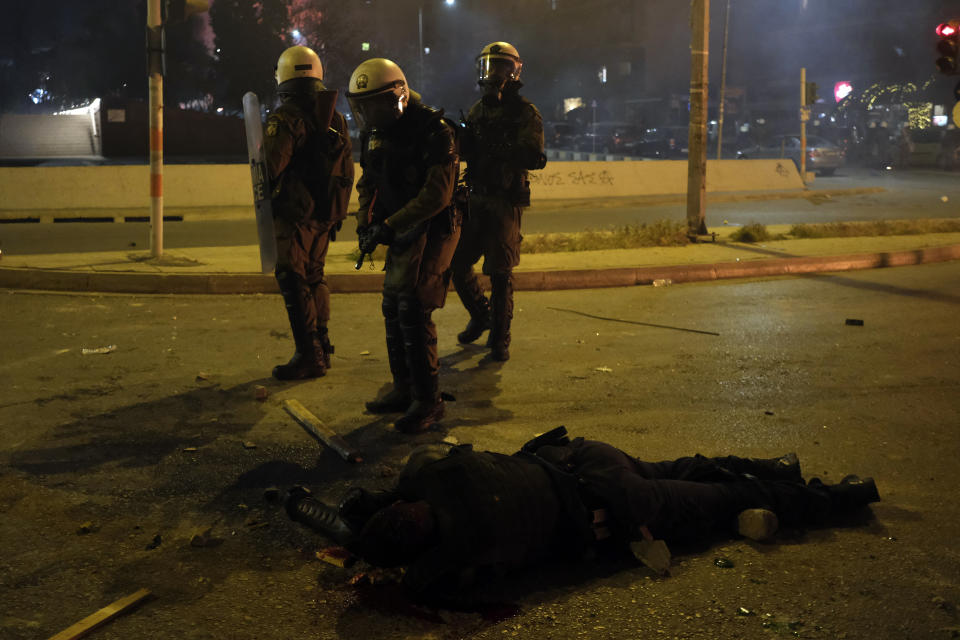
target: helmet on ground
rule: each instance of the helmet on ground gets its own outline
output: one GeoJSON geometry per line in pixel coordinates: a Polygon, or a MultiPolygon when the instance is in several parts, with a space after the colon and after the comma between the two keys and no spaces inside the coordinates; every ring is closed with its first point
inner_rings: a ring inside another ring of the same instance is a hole
{"type": "Polygon", "coordinates": [[[494,78],[501,85],[508,80],[518,81],[523,64],[518,52],[514,46],[503,41],[487,44],[477,57],[478,83],[483,84],[494,78]]]}
{"type": "Polygon", "coordinates": [[[283,52],[277,62],[275,77],[278,85],[295,78],[304,77],[309,77],[323,80],[323,69],[320,59],[312,49],[304,46],[293,46],[283,52]]]}
{"type": "Polygon", "coordinates": [[[359,128],[365,130],[387,127],[395,122],[403,115],[409,100],[409,91],[404,73],[398,65],[388,59],[374,58],[365,61],[356,68],[351,76],[346,96],[359,128]]]}

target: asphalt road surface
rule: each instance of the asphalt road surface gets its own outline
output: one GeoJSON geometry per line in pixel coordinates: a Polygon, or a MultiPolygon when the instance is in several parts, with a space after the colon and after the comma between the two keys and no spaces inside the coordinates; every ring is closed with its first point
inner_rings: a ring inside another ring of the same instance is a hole
{"type": "MultiPolygon", "coordinates": [[[[929,170],[883,172],[850,168],[834,176],[816,178],[811,198],[707,203],[707,227],[713,228],[729,224],[784,224],[863,220],[960,217],[960,181],[955,174],[929,170]],[[853,189],[865,187],[883,187],[887,192],[829,198],[817,197],[818,193],[833,189],[853,189]]],[[[134,248],[149,249],[150,232],[149,223],[89,223],[0,223],[0,250],[10,255],[126,250],[134,248]]],[[[667,220],[685,221],[686,211],[684,203],[638,206],[613,199],[587,203],[552,204],[545,201],[537,202],[523,214],[524,233],[572,232],[667,220]]],[[[213,246],[256,245],[256,230],[251,210],[251,220],[195,221],[167,221],[164,226],[164,249],[213,246]]],[[[353,233],[348,223],[341,238],[353,233]]]]}
{"type": "Polygon", "coordinates": [[[412,438],[392,431],[388,420],[362,414],[362,403],[384,388],[388,374],[377,295],[334,295],[331,335],[337,348],[330,374],[321,380],[284,384],[268,379],[270,368],[290,356],[290,341],[280,296],[160,296],[82,295],[3,291],[0,327],[4,348],[0,376],[0,638],[19,640],[50,636],[115,600],[146,586],[157,598],[95,632],[99,640],[142,638],[518,638],[885,639],[956,637],[960,599],[960,507],[955,499],[960,455],[960,262],[832,275],[650,287],[518,294],[512,359],[503,365],[484,360],[484,348],[454,343],[467,317],[455,300],[438,313],[443,388],[456,396],[440,429],[412,438]],[[694,549],[674,549],[673,575],[662,579],[627,561],[549,567],[520,574],[479,594],[486,604],[460,611],[412,608],[386,591],[360,592],[346,583],[353,572],[321,563],[312,556],[325,543],[264,499],[264,489],[306,481],[323,500],[335,501],[350,484],[387,488],[413,446],[451,436],[485,449],[511,453],[532,435],[559,424],[652,461],[691,454],[765,456],[797,451],[805,474],[836,482],[848,472],[876,478],[883,500],[866,516],[837,528],[782,532],[772,545],[723,538],[694,549]],[[296,398],[365,454],[363,463],[351,466],[319,448],[280,408],[285,398],[296,398]],[[191,547],[192,535],[208,530],[211,546],[191,547]],[[258,384],[271,393],[263,403],[253,397],[258,384]],[[720,556],[734,562],[731,570],[714,565],[720,556]],[[81,352],[114,345],[110,354],[81,352]]]}

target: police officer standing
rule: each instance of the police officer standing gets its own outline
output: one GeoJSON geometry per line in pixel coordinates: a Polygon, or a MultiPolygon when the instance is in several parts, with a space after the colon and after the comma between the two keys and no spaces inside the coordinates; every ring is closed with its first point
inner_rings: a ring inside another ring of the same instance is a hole
{"type": "Polygon", "coordinates": [[[453,280],[457,293],[470,315],[468,326],[457,336],[460,343],[474,342],[489,328],[488,344],[493,360],[504,361],[509,359],[510,327],[513,311],[513,290],[512,271],[519,261],[522,209],[530,204],[528,170],[542,169],[546,164],[542,118],[536,107],[528,100],[519,95],[522,62],[515,47],[505,42],[495,42],[484,47],[477,59],[479,84],[484,96],[469,110],[460,151],[467,165],[466,180],[470,190],[469,214],[452,266],[453,280]],[[489,303],[472,266],[483,256],[483,271],[491,280],[491,293],[489,303]]]}
{"type": "Polygon", "coordinates": [[[389,363],[394,386],[386,395],[365,404],[368,411],[375,414],[405,412],[393,425],[401,432],[417,433],[425,430],[444,416],[444,403],[439,393],[437,339],[436,327],[431,319],[432,311],[443,306],[449,281],[449,266],[460,235],[460,217],[452,200],[460,172],[453,127],[442,119],[442,112],[422,103],[418,94],[409,89],[401,68],[388,59],[376,58],[365,61],[352,73],[347,96],[361,133],[363,173],[357,184],[359,194],[358,229],[361,257],[373,251],[378,244],[388,245],[382,303],[389,363]]]}
{"type": "Polygon", "coordinates": [[[275,274],[287,311],[296,350],[289,362],[273,369],[273,376],[283,381],[323,376],[329,367],[332,350],[327,328],[330,312],[330,293],[324,277],[324,264],[330,241],[345,214],[355,177],[345,117],[335,110],[337,91],[327,91],[322,82],[323,72],[321,63],[315,51],[303,46],[295,46],[284,51],[278,60],[276,75],[280,104],[267,120],[264,141],[265,160],[273,187],[271,198],[278,257],[275,274]]]}

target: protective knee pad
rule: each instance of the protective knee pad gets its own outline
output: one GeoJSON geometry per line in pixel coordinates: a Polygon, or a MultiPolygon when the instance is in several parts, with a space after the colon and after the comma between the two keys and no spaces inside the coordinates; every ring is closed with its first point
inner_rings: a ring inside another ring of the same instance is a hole
{"type": "Polygon", "coordinates": [[[381,309],[383,317],[387,320],[391,321],[395,321],[399,319],[399,301],[397,297],[393,296],[387,296],[385,295],[382,300],[381,309]]]}
{"type": "Polygon", "coordinates": [[[425,317],[424,309],[422,305],[415,295],[407,294],[402,294],[399,296],[398,307],[399,318],[402,326],[414,326],[423,322],[425,317]]]}

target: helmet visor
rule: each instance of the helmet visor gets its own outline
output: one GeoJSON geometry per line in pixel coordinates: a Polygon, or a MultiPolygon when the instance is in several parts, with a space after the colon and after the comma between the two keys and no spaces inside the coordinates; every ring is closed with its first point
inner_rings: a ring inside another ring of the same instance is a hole
{"type": "Polygon", "coordinates": [[[353,96],[348,95],[348,101],[359,129],[366,131],[379,128],[384,128],[394,123],[403,115],[406,95],[404,91],[396,91],[393,86],[388,90],[376,93],[353,96]]]}
{"type": "Polygon", "coordinates": [[[508,80],[518,80],[522,66],[521,62],[508,57],[485,55],[478,58],[477,63],[478,81],[481,83],[492,79],[496,79],[504,82],[508,80]]]}

